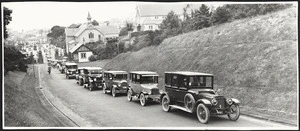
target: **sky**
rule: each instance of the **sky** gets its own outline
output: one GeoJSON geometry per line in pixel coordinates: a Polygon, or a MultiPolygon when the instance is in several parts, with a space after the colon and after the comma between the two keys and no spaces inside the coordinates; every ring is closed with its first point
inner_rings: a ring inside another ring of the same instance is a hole
{"type": "Polygon", "coordinates": [[[74,23],[83,23],[87,21],[88,11],[91,14],[92,20],[103,21],[109,20],[115,18],[121,19],[134,18],[135,14],[136,3],[130,2],[9,2],[5,2],[7,3],[2,3],[2,5],[12,10],[12,20],[8,26],[9,29],[19,31],[23,30],[40,29],[45,28],[49,29],[55,25],[68,26],[74,23]]]}

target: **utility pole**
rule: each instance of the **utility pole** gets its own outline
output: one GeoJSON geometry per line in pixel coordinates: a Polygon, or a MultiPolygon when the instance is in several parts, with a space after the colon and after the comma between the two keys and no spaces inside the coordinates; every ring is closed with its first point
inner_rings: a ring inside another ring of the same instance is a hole
{"type": "Polygon", "coordinates": [[[34,63],[34,58],[32,59],[33,67],[33,72],[35,78],[35,74],[34,63]]]}

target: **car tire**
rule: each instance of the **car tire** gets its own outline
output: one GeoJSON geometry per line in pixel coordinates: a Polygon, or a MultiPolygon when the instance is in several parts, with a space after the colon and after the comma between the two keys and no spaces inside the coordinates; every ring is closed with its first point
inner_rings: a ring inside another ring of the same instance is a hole
{"type": "Polygon", "coordinates": [[[92,91],[94,90],[94,87],[91,83],[89,87],[88,85],[89,90],[92,91]]]}
{"type": "Polygon", "coordinates": [[[196,111],[199,122],[204,124],[208,123],[208,122],[210,118],[210,113],[209,109],[203,104],[201,103],[199,104],[198,105],[196,111]]]}
{"type": "Polygon", "coordinates": [[[106,94],[107,94],[106,87],[106,85],[104,83],[102,86],[103,93],[106,94]]]}
{"type": "Polygon", "coordinates": [[[240,114],[240,112],[239,105],[237,104],[232,104],[229,109],[230,109],[229,113],[227,115],[230,120],[235,121],[239,118],[240,114]],[[232,114],[236,114],[234,115],[232,117],[232,114]]]}
{"type": "Polygon", "coordinates": [[[79,80],[79,85],[82,86],[83,85],[83,81],[81,80],[79,80]]]}
{"type": "Polygon", "coordinates": [[[165,112],[169,112],[171,108],[169,105],[170,103],[170,98],[166,95],[164,95],[161,102],[162,103],[162,107],[165,112]]]}
{"type": "Polygon", "coordinates": [[[143,106],[147,105],[146,104],[146,99],[144,93],[141,93],[140,96],[140,104],[143,106]]]}
{"type": "Polygon", "coordinates": [[[195,104],[195,100],[193,96],[191,96],[193,95],[189,93],[185,95],[184,100],[184,104],[186,109],[192,112],[194,112],[195,108],[194,109],[195,104]]]}
{"type": "Polygon", "coordinates": [[[113,97],[116,97],[117,93],[116,95],[116,88],[114,87],[112,87],[111,93],[113,97]]]}
{"type": "Polygon", "coordinates": [[[127,92],[127,99],[128,101],[132,101],[132,92],[133,91],[129,90],[127,92]]]}

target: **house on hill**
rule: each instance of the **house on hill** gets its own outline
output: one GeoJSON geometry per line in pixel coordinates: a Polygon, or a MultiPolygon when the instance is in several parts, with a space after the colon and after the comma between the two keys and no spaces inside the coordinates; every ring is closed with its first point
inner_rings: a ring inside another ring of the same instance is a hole
{"type": "Polygon", "coordinates": [[[90,13],[88,13],[87,22],[87,23],[82,24],[77,28],[69,27],[65,28],[66,38],[66,50],[68,54],[72,51],[77,50],[72,48],[78,48],[77,44],[78,45],[81,45],[86,43],[99,41],[100,40],[104,42],[105,44],[108,40],[113,39],[117,39],[119,36],[119,30],[118,26],[114,25],[109,25],[109,23],[105,24],[107,25],[102,25],[96,26],[92,25],[92,23],[90,13]]]}
{"type": "Polygon", "coordinates": [[[70,50],[70,52],[72,56],[74,61],[77,62],[86,62],[90,61],[87,59],[92,55],[96,53],[92,51],[94,50],[92,50],[84,44],[83,43],[79,43],[81,44],[78,44],[70,50]]]}
{"type": "MultiPolygon", "coordinates": [[[[167,16],[169,12],[173,11],[176,15],[178,15],[181,20],[185,19],[184,18],[183,11],[184,8],[188,8],[187,9],[186,13],[190,16],[192,11],[200,8],[201,4],[192,4],[164,3],[161,3],[157,4],[141,4],[136,6],[136,12],[135,23],[135,27],[141,26],[140,30],[136,29],[135,28],[136,31],[159,30],[159,26],[162,22],[167,16]]],[[[212,9],[213,9],[213,5],[206,5],[208,6],[212,9]]]]}

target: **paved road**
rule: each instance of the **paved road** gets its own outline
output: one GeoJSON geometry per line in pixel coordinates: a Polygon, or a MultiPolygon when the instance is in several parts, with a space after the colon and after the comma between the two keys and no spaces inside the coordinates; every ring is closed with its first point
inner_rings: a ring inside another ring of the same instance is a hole
{"type": "Polygon", "coordinates": [[[64,75],[59,73],[58,69],[54,69],[50,75],[46,73],[46,64],[44,64],[40,66],[41,80],[43,88],[49,90],[55,98],[57,98],[65,108],[72,112],[69,118],[84,119],[80,126],[89,127],[128,127],[155,128],[159,127],[196,128],[212,128],[219,127],[232,129],[232,127],[239,127],[236,129],[249,129],[249,127],[259,129],[262,127],[269,127],[273,129],[286,129],[291,126],[285,125],[268,121],[255,119],[251,117],[244,116],[240,116],[239,120],[235,122],[228,120],[227,116],[219,116],[211,117],[209,124],[200,124],[195,114],[190,114],[173,108],[169,113],[163,111],[160,104],[156,103],[151,103],[144,107],[139,104],[139,101],[134,99],[132,102],[128,102],[125,95],[114,98],[111,95],[105,94],[100,90],[93,91],[91,92],[81,86],[77,85],[74,79],[67,80],[64,75]]]}

